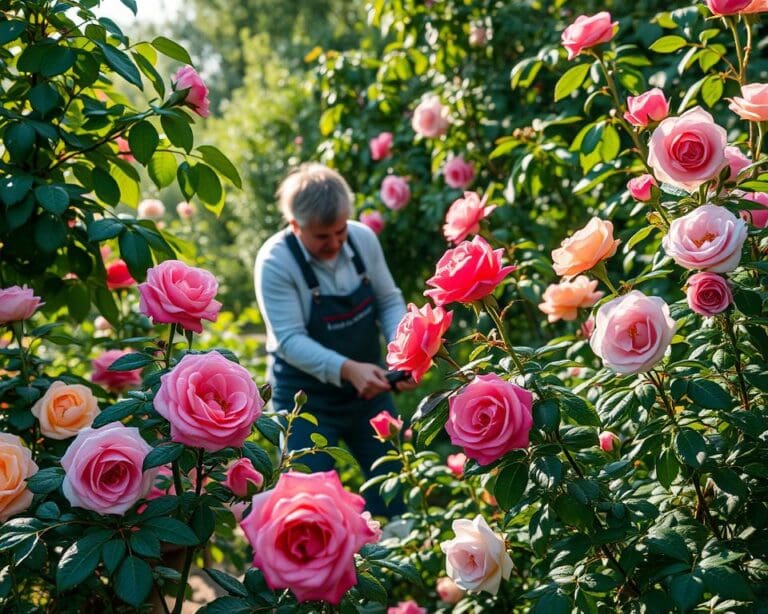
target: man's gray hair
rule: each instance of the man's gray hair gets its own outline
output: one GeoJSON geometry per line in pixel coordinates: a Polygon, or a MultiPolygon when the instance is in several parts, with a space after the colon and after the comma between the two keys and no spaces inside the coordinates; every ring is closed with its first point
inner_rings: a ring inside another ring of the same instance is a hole
{"type": "Polygon", "coordinates": [[[353,195],[349,186],[342,176],[336,171],[318,163],[305,163],[291,171],[276,190],[280,208],[286,221],[295,220],[301,228],[313,222],[326,227],[344,216],[349,217],[353,214],[353,195]]]}

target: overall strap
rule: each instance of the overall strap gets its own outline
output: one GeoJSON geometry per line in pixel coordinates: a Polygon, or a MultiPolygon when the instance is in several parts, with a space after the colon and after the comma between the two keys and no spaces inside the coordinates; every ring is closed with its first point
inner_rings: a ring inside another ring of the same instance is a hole
{"type": "Polygon", "coordinates": [[[348,233],[347,238],[347,242],[351,248],[353,253],[353,263],[355,267],[357,273],[364,281],[368,281],[368,278],[366,270],[361,258],[359,252],[354,243],[350,235],[348,233]]]}
{"type": "Polygon", "coordinates": [[[311,292],[316,299],[319,295],[319,282],[314,272],[305,257],[303,252],[300,247],[298,240],[292,232],[288,231],[286,234],[286,243],[294,258],[299,266],[305,281],[311,292]]]}

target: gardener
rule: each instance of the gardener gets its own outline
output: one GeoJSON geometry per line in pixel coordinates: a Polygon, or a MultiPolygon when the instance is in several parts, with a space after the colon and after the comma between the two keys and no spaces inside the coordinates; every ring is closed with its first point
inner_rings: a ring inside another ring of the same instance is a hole
{"type": "MultiPolygon", "coordinates": [[[[288,442],[290,451],[313,446],[310,434],[321,433],[331,446],[344,439],[367,477],[388,471],[391,467],[370,468],[372,463],[389,449],[389,445],[375,440],[368,420],[384,409],[396,416],[385,369],[381,367],[380,333],[391,339],[405,310],[402,294],[394,282],[375,234],[361,223],[349,220],[353,210],[353,196],[345,180],[335,171],[316,163],[307,163],[292,171],[278,188],[279,206],[289,226],[271,237],[258,252],[254,272],[257,300],[266,325],[270,383],[273,387],[272,405],[278,410],[293,408],[296,391],[303,390],[309,398],[304,408],[320,421],[317,427],[302,418],[293,422],[288,442]]],[[[333,459],[325,453],[302,456],[298,461],[318,472],[333,469],[333,459]]],[[[375,487],[364,493],[370,511],[375,515],[390,515],[394,506],[387,510],[375,487]]],[[[416,387],[410,380],[395,384],[401,390],[416,387]]]]}

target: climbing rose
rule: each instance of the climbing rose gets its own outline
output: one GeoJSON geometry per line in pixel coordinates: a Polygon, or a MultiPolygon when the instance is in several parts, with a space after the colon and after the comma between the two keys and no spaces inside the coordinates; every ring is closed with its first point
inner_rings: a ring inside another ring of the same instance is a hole
{"type": "Polygon", "coordinates": [[[251,461],[247,458],[240,458],[232,463],[227,470],[224,485],[228,488],[238,497],[247,497],[249,490],[252,492],[261,488],[264,481],[262,474],[256,470],[251,461]]]}
{"type": "Polygon", "coordinates": [[[427,609],[420,607],[415,601],[410,600],[398,602],[397,606],[388,607],[387,614],[427,614],[427,609]]]}
{"type": "Polygon", "coordinates": [[[619,443],[618,437],[613,433],[609,431],[602,431],[598,436],[599,443],[600,447],[603,451],[608,453],[613,451],[615,445],[619,443]]]}
{"type": "Polygon", "coordinates": [[[707,0],[708,7],[713,14],[718,15],[731,15],[739,13],[751,3],[751,0],[707,0]]]}
{"type": "Polygon", "coordinates": [[[137,209],[137,213],[140,218],[157,219],[161,218],[165,213],[165,207],[161,200],[155,199],[145,199],[140,202],[137,209]]]}
{"type": "Polygon", "coordinates": [[[366,211],[360,214],[359,221],[370,228],[377,235],[381,233],[385,226],[385,222],[381,212],[374,210],[366,211]]]}
{"type": "Polygon", "coordinates": [[[42,435],[51,439],[61,440],[76,436],[83,429],[90,426],[95,418],[100,412],[97,400],[89,388],[80,384],[67,384],[61,381],[54,381],[44,395],[33,405],[31,412],[39,421],[40,431],[42,435]]]}
{"type": "Polygon", "coordinates": [[[743,119],[750,121],[760,122],[768,120],[768,83],[753,83],[741,86],[741,97],[736,96],[730,99],[730,103],[729,108],[743,119]]]}
{"type": "Polygon", "coordinates": [[[464,473],[464,468],[467,460],[467,456],[463,453],[459,452],[459,453],[447,455],[446,464],[453,474],[457,477],[462,477],[464,473]]]}
{"type": "Polygon", "coordinates": [[[369,422],[374,431],[376,438],[385,441],[397,438],[403,426],[403,420],[392,416],[388,411],[384,410],[369,420],[369,422]]]}
{"type": "Polygon", "coordinates": [[[768,226],[768,193],[761,193],[749,193],[743,196],[743,199],[761,204],[765,208],[761,209],[756,209],[744,210],[740,212],[741,217],[757,228],[764,228],[768,226]]]}
{"type": "Polygon", "coordinates": [[[737,180],[739,174],[747,167],[752,164],[752,160],[747,156],[736,146],[727,146],[725,149],[725,155],[730,171],[728,181],[733,182],[737,180]]]}
{"type": "Polygon", "coordinates": [[[136,280],[132,277],[125,261],[121,259],[117,259],[106,266],[106,283],[109,290],[130,288],[136,284],[136,280]]]}
{"type": "Polygon", "coordinates": [[[466,191],[462,197],[455,200],[448,209],[443,227],[444,238],[452,243],[457,244],[464,240],[468,235],[478,233],[480,229],[480,221],[488,216],[497,207],[493,205],[487,205],[487,195],[481,198],[476,192],[466,191]]]}
{"type": "Polygon", "coordinates": [[[452,188],[459,189],[464,189],[474,180],[475,174],[474,166],[470,163],[466,162],[462,156],[456,156],[445,163],[442,171],[447,185],[452,188]]]}
{"type": "Polygon", "coordinates": [[[436,590],[441,601],[452,605],[458,603],[462,598],[464,593],[461,588],[457,586],[455,582],[450,577],[443,576],[438,579],[436,585],[436,590]]]}
{"type": "Polygon", "coordinates": [[[445,134],[450,124],[448,107],[444,106],[436,95],[429,95],[424,97],[415,110],[412,119],[412,126],[415,132],[420,135],[429,138],[435,138],[445,134]]]}
{"type": "Polygon", "coordinates": [[[580,16],[562,32],[562,44],[568,52],[568,59],[572,60],[584,50],[609,41],[613,38],[618,22],[612,22],[610,12],[603,11],[591,16],[580,16]]]}
{"type": "Polygon", "coordinates": [[[33,499],[33,493],[28,490],[26,480],[38,472],[38,465],[34,462],[30,451],[18,436],[6,433],[0,433],[0,475],[0,522],[4,522],[14,515],[24,511],[29,507],[33,499]]]}
{"type": "Polygon", "coordinates": [[[394,175],[388,175],[382,182],[380,192],[380,196],[385,205],[392,210],[399,210],[406,206],[410,199],[410,189],[407,180],[402,177],[394,175]]]}

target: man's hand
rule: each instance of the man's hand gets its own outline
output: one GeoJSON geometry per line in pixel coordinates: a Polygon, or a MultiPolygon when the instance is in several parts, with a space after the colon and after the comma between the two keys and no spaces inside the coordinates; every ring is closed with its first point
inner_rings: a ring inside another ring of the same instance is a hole
{"type": "Polygon", "coordinates": [[[360,397],[366,399],[370,399],[377,395],[390,389],[389,383],[385,377],[386,371],[377,365],[370,363],[363,363],[352,360],[346,360],[341,367],[341,375],[342,379],[349,381],[356,389],[360,397]]]}
{"type": "Polygon", "coordinates": [[[399,392],[415,389],[419,384],[411,378],[396,383],[395,386],[399,392]]]}

